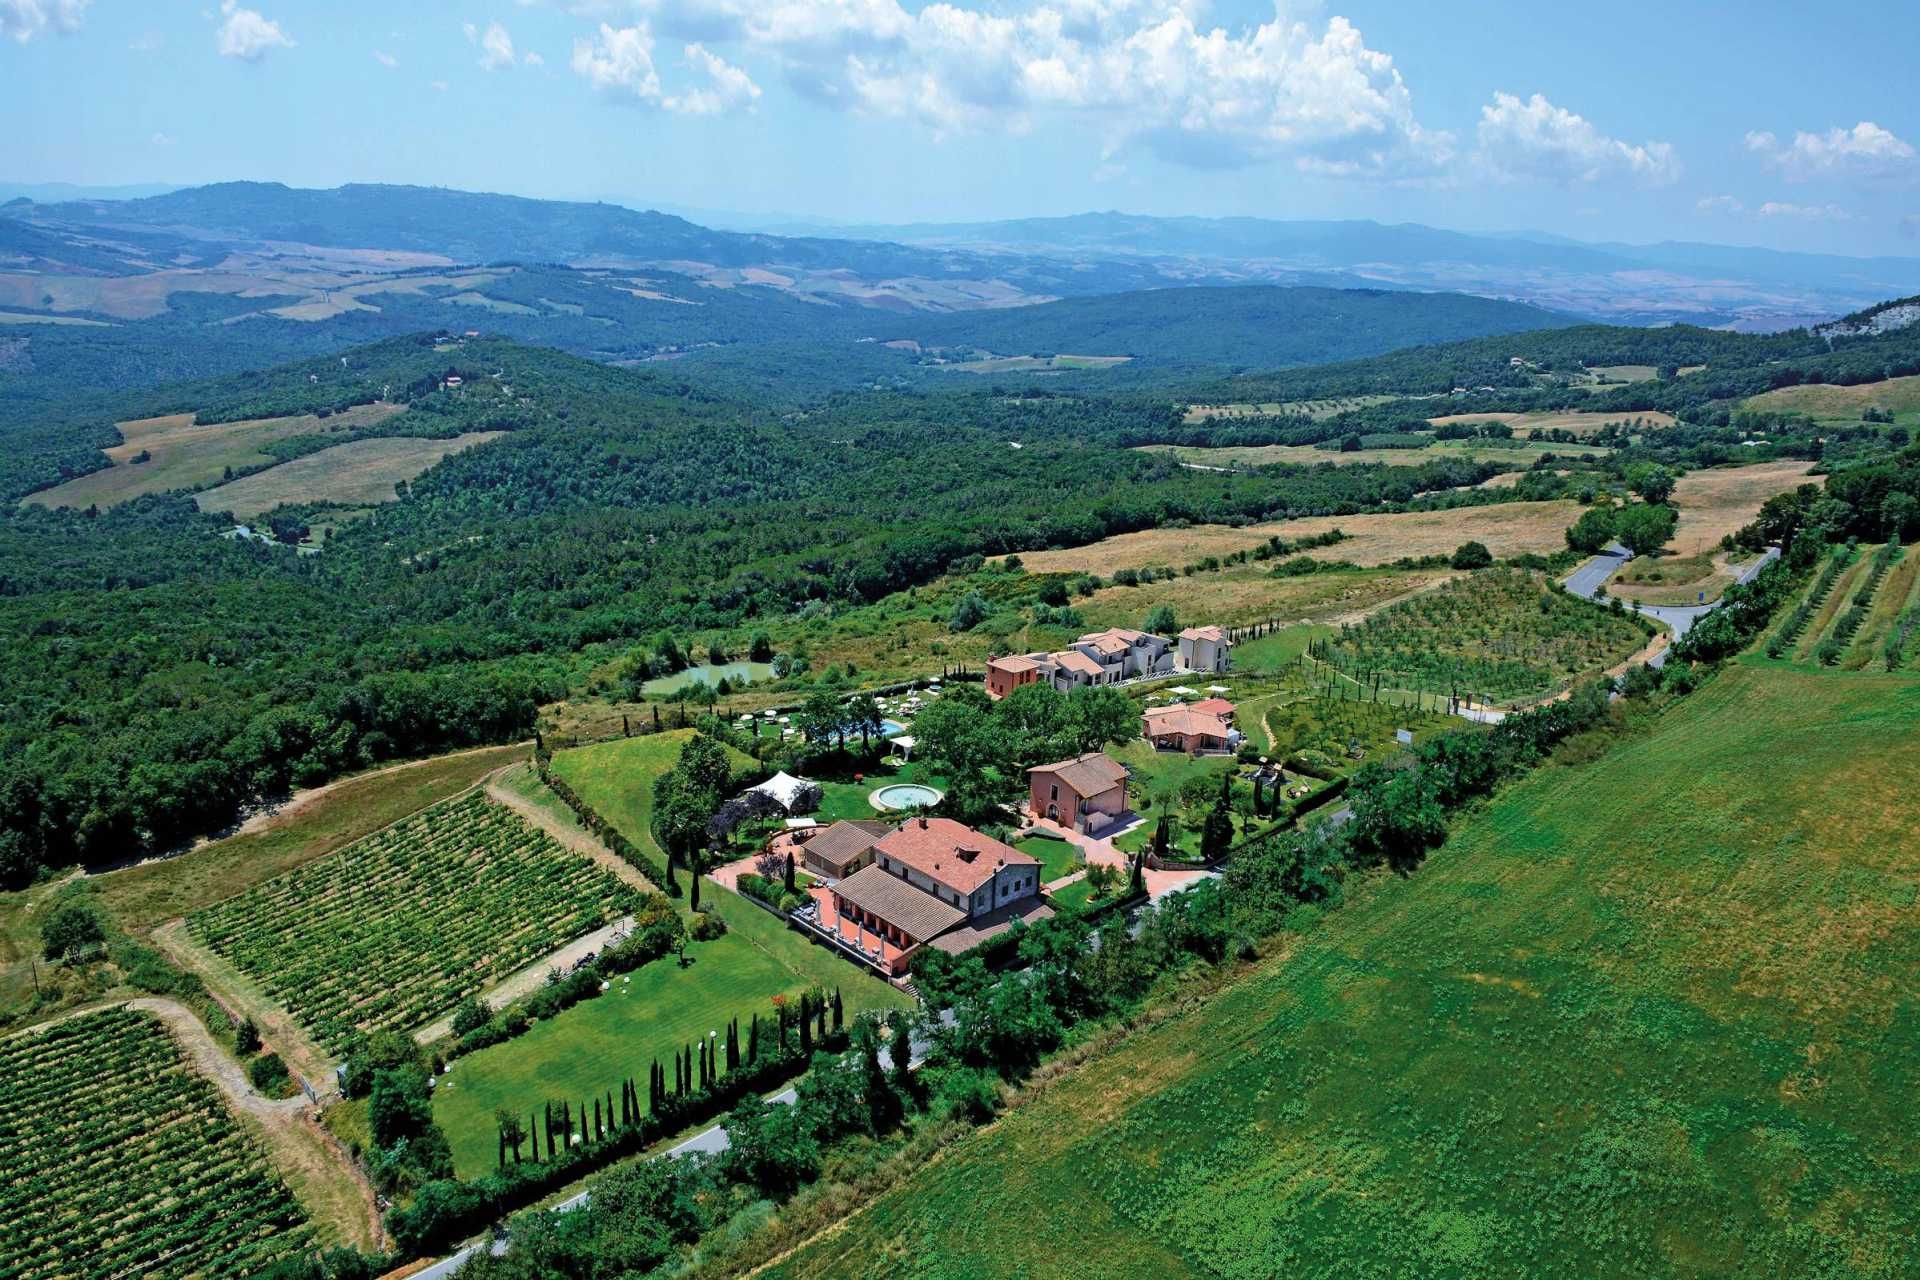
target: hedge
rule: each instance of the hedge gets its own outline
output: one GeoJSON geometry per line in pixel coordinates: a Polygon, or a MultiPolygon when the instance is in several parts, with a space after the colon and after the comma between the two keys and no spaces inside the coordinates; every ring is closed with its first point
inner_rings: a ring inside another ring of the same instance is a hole
{"type": "Polygon", "coordinates": [[[666,894],[677,897],[682,892],[671,876],[669,867],[643,851],[589,805],[562,779],[551,771],[548,754],[537,750],[534,757],[536,770],[543,783],[564,801],[584,827],[604,842],[616,855],[638,869],[666,894]]]}
{"type": "MultiPolygon", "coordinates": [[[[707,1088],[666,1098],[660,1110],[602,1140],[569,1146],[547,1161],[510,1164],[475,1180],[435,1179],[421,1186],[410,1204],[390,1211],[386,1225],[397,1247],[405,1256],[418,1257],[449,1250],[461,1240],[602,1167],[637,1154],[687,1126],[722,1116],[746,1097],[765,1093],[808,1070],[812,1058],[792,1048],[777,1051],[727,1074],[707,1088]]],[[[815,1052],[837,1053],[847,1048],[848,1036],[838,1031],[814,1042],[815,1052]]]]}

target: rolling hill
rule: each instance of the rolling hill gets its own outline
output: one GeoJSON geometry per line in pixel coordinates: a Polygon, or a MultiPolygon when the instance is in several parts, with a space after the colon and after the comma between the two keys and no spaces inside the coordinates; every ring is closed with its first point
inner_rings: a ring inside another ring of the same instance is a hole
{"type": "Polygon", "coordinates": [[[1142,291],[921,320],[911,325],[911,335],[926,345],[972,347],[1002,354],[1122,355],[1165,362],[1275,367],[1359,358],[1407,347],[1572,325],[1575,319],[1526,304],[1448,293],[1241,286],[1142,291]]]}

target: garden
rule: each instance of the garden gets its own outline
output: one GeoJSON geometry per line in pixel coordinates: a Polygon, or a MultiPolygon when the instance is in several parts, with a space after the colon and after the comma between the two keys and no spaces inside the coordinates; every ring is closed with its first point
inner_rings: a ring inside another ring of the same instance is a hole
{"type": "Polygon", "coordinates": [[[356,1030],[411,1029],[452,1008],[463,996],[484,988],[630,911],[639,896],[605,869],[567,850],[511,812],[474,791],[397,823],[334,854],[187,917],[192,938],[232,964],[288,1010],[329,1050],[338,1052],[356,1030]]]}
{"type": "Polygon", "coordinates": [[[498,1160],[496,1109],[518,1114],[546,1098],[595,1097],[620,1079],[645,1079],[650,1060],[666,1060],[681,1049],[778,998],[796,999],[803,990],[838,988],[848,1017],[867,1009],[905,1007],[908,999],[885,983],[807,941],[765,911],[712,884],[705,886],[706,908],[726,921],[724,936],[687,946],[684,965],[669,957],[610,981],[610,991],[538,1023],[511,1041],[464,1056],[436,1083],[433,1117],[446,1132],[458,1175],[469,1179],[493,1170],[498,1160]]]}
{"type": "Polygon", "coordinates": [[[7,1170],[0,1191],[0,1275],[19,1278],[153,1276],[245,1277],[310,1246],[313,1240],[300,1206],[206,1080],[193,1073],[161,1024],[124,1007],[80,1016],[0,1042],[0,1105],[9,1119],[0,1129],[0,1166],[7,1170]]]}

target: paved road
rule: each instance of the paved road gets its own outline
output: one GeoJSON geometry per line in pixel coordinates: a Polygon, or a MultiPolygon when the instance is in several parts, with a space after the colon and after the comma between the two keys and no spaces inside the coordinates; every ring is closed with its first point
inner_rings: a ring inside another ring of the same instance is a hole
{"type": "MultiPolygon", "coordinates": [[[[1616,542],[1574,571],[1564,583],[1568,591],[1583,598],[1594,599],[1605,584],[1633,555],[1616,542]]],[[[1638,612],[1668,626],[1676,642],[1687,634],[1698,620],[1719,606],[1720,601],[1702,605],[1682,606],[1633,605],[1638,612]]],[[[1736,585],[1746,583],[1781,554],[1779,547],[1768,547],[1762,555],[1739,570],[1736,576],[1736,585]]],[[[1649,658],[1649,666],[1662,667],[1668,653],[1664,651],[1649,658]]]]}

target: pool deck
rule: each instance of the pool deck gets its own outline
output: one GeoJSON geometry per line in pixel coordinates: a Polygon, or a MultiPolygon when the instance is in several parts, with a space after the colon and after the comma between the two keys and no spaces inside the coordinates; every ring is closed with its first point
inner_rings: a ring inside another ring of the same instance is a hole
{"type": "Polygon", "coordinates": [[[924,793],[929,797],[923,804],[927,806],[937,804],[944,796],[944,792],[937,788],[919,783],[897,782],[884,785],[870,792],[867,798],[868,805],[878,814],[900,813],[913,806],[891,804],[882,799],[882,794],[888,791],[912,789],[924,793]]]}

